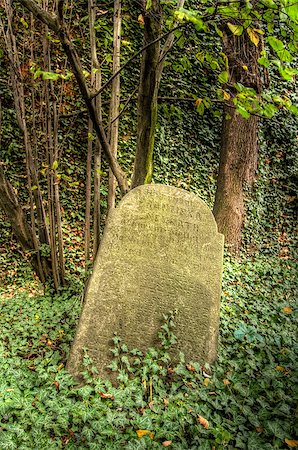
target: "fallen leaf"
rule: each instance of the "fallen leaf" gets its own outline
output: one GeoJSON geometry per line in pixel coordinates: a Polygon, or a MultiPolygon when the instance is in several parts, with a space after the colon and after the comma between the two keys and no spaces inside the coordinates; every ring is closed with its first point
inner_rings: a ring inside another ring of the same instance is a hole
{"type": "Polygon", "coordinates": [[[170,441],[166,441],[162,442],[162,445],[165,447],[167,447],[171,445],[172,444],[172,440],[168,440],[170,441]]]}
{"type": "Polygon", "coordinates": [[[195,107],[199,107],[203,100],[201,98],[197,98],[195,102],[195,107]]]}
{"type": "Polygon", "coordinates": [[[60,386],[59,382],[55,381],[53,383],[56,387],[56,388],[59,392],[60,386]]]}
{"type": "Polygon", "coordinates": [[[99,392],[100,397],[104,399],[109,399],[114,400],[114,396],[112,394],[101,392],[99,392]]]}
{"type": "Polygon", "coordinates": [[[263,428],[261,427],[256,427],[256,432],[260,433],[263,432],[263,428]]]}
{"type": "Polygon", "coordinates": [[[284,307],[283,310],[283,312],[288,313],[292,313],[293,311],[294,310],[290,307],[284,307]]]}
{"type": "Polygon", "coordinates": [[[137,433],[138,438],[141,438],[146,435],[150,435],[149,436],[152,440],[154,437],[154,433],[153,433],[149,430],[136,430],[136,435],[137,433]]]}
{"type": "Polygon", "coordinates": [[[164,397],[164,401],[163,399],[165,407],[168,407],[169,405],[169,400],[165,398],[164,397]]]}
{"type": "Polygon", "coordinates": [[[283,372],[285,371],[285,368],[282,366],[277,366],[274,368],[278,371],[283,372]]]}
{"type": "Polygon", "coordinates": [[[294,440],[288,439],[286,437],[285,442],[289,447],[297,447],[298,445],[298,441],[296,440],[294,440]]]}
{"type": "Polygon", "coordinates": [[[291,196],[287,197],[287,203],[291,203],[296,200],[296,196],[291,196]]]}
{"type": "Polygon", "coordinates": [[[206,429],[210,428],[209,427],[209,422],[203,417],[199,415],[197,418],[197,421],[206,429]]]}
{"type": "Polygon", "coordinates": [[[141,13],[138,17],[138,22],[142,25],[144,25],[145,21],[144,23],[144,18],[142,14],[141,13]]]}
{"type": "Polygon", "coordinates": [[[207,388],[211,380],[209,378],[205,378],[203,383],[207,388]]]}
{"type": "Polygon", "coordinates": [[[196,372],[196,370],[192,365],[188,364],[186,364],[186,368],[187,370],[192,372],[196,372]]]}
{"type": "Polygon", "coordinates": [[[223,382],[225,385],[229,385],[230,383],[231,382],[227,379],[224,379],[223,382]]]}

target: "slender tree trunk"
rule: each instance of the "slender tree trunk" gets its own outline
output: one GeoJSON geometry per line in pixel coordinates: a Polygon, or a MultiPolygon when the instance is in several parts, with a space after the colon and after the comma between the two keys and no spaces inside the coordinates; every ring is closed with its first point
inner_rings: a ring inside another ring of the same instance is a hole
{"type": "MultiPolygon", "coordinates": [[[[132,180],[132,188],[142,184],[151,183],[153,164],[153,154],[155,130],[157,121],[157,108],[158,82],[158,67],[160,55],[160,41],[146,48],[142,54],[140,82],[139,87],[137,109],[137,144],[134,168],[132,180]]],[[[146,10],[146,2],[143,3],[144,11],[144,45],[155,40],[160,36],[162,28],[161,8],[159,0],[153,0],[150,9],[146,10]]]]}
{"type": "MultiPolygon", "coordinates": [[[[141,72],[138,99],[137,145],[133,176],[132,181],[132,188],[142,184],[146,184],[151,182],[153,167],[153,154],[155,138],[155,133],[157,121],[158,99],[159,88],[166,57],[173,45],[174,41],[174,33],[170,33],[167,38],[162,48],[160,48],[160,41],[145,49],[142,55],[141,72]]],[[[161,35],[162,27],[160,0],[156,0],[152,2],[152,7],[144,13],[144,45],[155,40],[161,35]]],[[[185,0],[177,0],[177,9],[183,7],[185,0]]],[[[175,28],[176,22],[173,25],[175,28]]]]}
{"type": "MultiPolygon", "coordinates": [[[[89,117],[88,126],[88,143],[87,166],[86,189],[86,202],[85,225],[85,262],[86,268],[90,259],[91,227],[91,217],[92,185],[92,174],[94,173],[93,219],[93,230],[94,234],[93,238],[93,259],[94,259],[97,251],[99,239],[100,211],[100,164],[101,146],[97,135],[93,142],[93,135],[94,125],[91,119],[89,117]]],[[[101,85],[101,76],[100,65],[97,56],[96,33],[94,28],[96,16],[96,0],[89,0],[88,4],[89,22],[89,27],[91,54],[91,86],[97,91],[101,85]]],[[[93,106],[98,115],[100,122],[102,121],[101,104],[101,95],[92,100],[93,106]]]]}
{"type": "MultiPolygon", "coordinates": [[[[112,82],[111,92],[110,121],[110,128],[109,132],[110,136],[110,145],[111,151],[115,158],[117,157],[118,138],[119,130],[119,117],[120,95],[120,74],[114,78],[112,82]]],[[[113,75],[119,71],[120,67],[120,56],[121,34],[121,0],[114,0],[114,25],[113,48],[113,75]]],[[[108,212],[115,207],[116,182],[115,177],[110,168],[109,175],[108,206],[108,212]]]]}
{"type": "MultiPolygon", "coordinates": [[[[231,99],[231,106],[225,106],[224,110],[221,139],[221,153],[214,208],[213,212],[220,232],[224,234],[226,243],[231,253],[238,254],[241,247],[242,230],[245,218],[244,195],[245,186],[251,186],[255,180],[258,157],[258,131],[259,119],[255,115],[246,120],[236,111],[231,99]]],[[[229,83],[233,86],[237,81],[248,87],[254,88],[257,93],[261,92],[261,80],[257,61],[260,53],[260,44],[256,46],[245,31],[241,36],[234,36],[225,26],[223,42],[224,51],[228,58],[230,78],[229,83]]]]}
{"type": "Polygon", "coordinates": [[[12,186],[6,178],[0,163],[0,207],[5,213],[17,239],[24,251],[29,253],[30,259],[34,269],[41,282],[44,284],[51,274],[51,271],[48,260],[40,255],[39,250],[39,245],[31,227],[27,222],[20,204],[12,186]]]}

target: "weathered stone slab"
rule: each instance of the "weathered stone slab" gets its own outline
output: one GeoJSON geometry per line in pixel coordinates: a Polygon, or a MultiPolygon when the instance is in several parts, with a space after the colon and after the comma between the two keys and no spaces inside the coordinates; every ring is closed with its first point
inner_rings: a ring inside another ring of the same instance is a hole
{"type": "Polygon", "coordinates": [[[217,232],[216,222],[209,208],[195,195],[183,190],[163,185],[146,185],[134,189],[126,195],[112,214],[107,225],[88,288],[84,305],[67,368],[76,376],[81,368],[83,348],[86,347],[101,375],[105,376],[109,373],[104,367],[111,362],[111,344],[114,332],[118,333],[129,347],[144,350],[155,344],[158,331],[162,322],[163,315],[174,309],[178,310],[175,332],[178,338],[177,351],[184,352],[186,359],[212,363],[216,357],[218,331],[223,251],[223,236],[217,232]]]}

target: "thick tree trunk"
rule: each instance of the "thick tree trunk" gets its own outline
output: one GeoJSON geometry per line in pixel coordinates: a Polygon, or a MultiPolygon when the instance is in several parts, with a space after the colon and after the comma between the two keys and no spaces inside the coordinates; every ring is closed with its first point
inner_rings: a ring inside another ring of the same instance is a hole
{"type": "MultiPolygon", "coordinates": [[[[255,179],[258,157],[258,129],[259,121],[258,117],[251,115],[248,120],[244,118],[236,111],[231,97],[230,104],[224,107],[224,111],[221,138],[221,154],[214,208],[213,212],[220,232],[224,234],[226,243],[231,253],[238,254],[241,247],[242,233],[245,218],[244,195],[244,186],[251,186],[255,179]]],[[[260,46],[254,44],[250,39],[246,31],[240,36],[234,36],[227,27],[224,27],[223,47],[229,63],[229,87],[240,81],[246,87],[254,88],[259,95],[262,87],[257,60],[260,54],[260,46]]],[[[230,90],[232,97],[237,93],[232,86],[230,90]]]]}
{"type": "Polygon", "coordinates": [[[244,201],[244,190],[245,184],[251,185],[254,180],[257,166],[258,152],[258,117],[252,115],[249,119],[245,119],[233,108],[226,106],[224,112],[231,117],[229,120],[223,119],[220,164],[214,208],[213,212],[215,216],[219,231],[224,234],[226,243],[233,254],[238,253],[241,246],[241,237],[245,214],[244,201]]]}
{"type": "MultiPolygon", "coordinates": [[[[150,183],[152,175],[152,165],[154,142],[155,131],[157,120],[157,113],[158,77],[158,69],[160,54],[160,43],[159,41],[145,49],[142,56],[140,82],[138,95],[137,132],[137,145],[132,183],[132,188],[143,184],[150,183]]],[[[150,42],[154,41],[160,36],[162,26],[160,0],[152,0],[152,7],[147,11],[144,4],[144,46],[150,42]]]]}

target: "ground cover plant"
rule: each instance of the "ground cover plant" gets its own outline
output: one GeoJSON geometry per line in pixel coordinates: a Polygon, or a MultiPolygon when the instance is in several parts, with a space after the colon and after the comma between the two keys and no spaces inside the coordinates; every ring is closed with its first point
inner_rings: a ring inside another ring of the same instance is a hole
{"type": "Polygon", "coordinates": [[[295,265],[293,261],[276,258],[251,258],[241,263],[227,258],[225,264],[222,304],[219,358],[214,367],[201,367],[196,362],[186,364],[183,360],[173,366],[168,354],[168,348],[175,342],[172,316],[167,317],[161,333],[161,348],[149,349],[148,355],[141,355],[135,348],[131,351],[115,336],[112,368],[118,371],[119,388],[114,387],[110,382],[92,378],[92,365],[86,355],[85,386],[77,386],[65,369],[66,356],[73,336],[80,305],[79,295],[69,290],[56,295],[29,296],[25,293],[18,294],[13,299],[2,296],[1,304],[0,391],[0,449],[99,449],[113,449],[117,448],[140,449],[169,447],[175,449],[221,449],[225,448],[262,449],[288,448],[296,445],[295,427],[297,372],[297,311],[293,302],[295,286],[295,265]]]}

